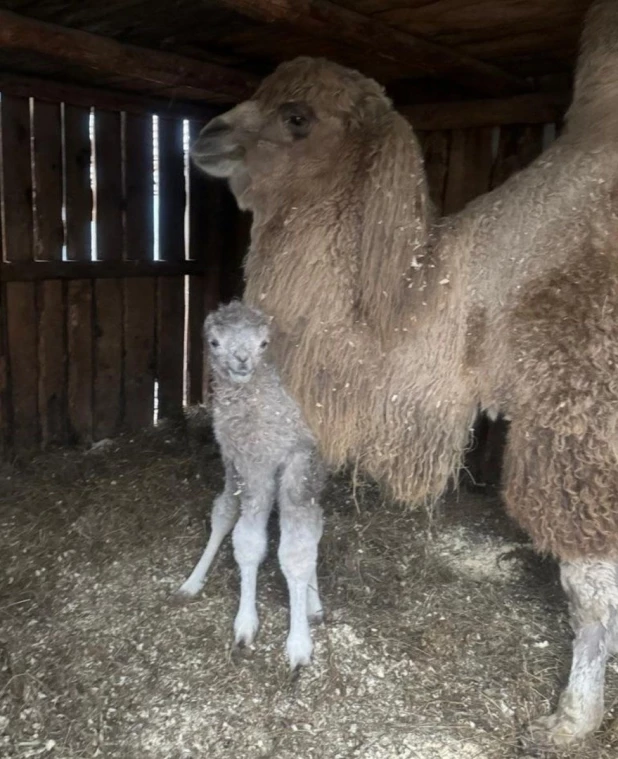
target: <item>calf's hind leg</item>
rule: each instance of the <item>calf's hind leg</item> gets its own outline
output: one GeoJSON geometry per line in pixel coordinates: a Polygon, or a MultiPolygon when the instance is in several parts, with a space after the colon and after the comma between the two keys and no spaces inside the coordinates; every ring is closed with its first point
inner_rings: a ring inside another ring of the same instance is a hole
{"type": "Polygon", "coordinates": [[[238,481],[235,470],[230,462],[224,462],[225,470],[225,483],[223,492],[215,499],[211,516],[211,533],[205,549],[197,564],[189,577],[177,591],[176,596],[180,598],[193,598],[200,592],[204,585],[207,574],[221,544],[226,536],[232,529],[238,517],[239,505],[236,493],[238,481]]]}
{"type": "Polygon", "coordinates": [[[583,738],[600,727],[604,712],[604,686],[606,666],[609,655],[618,652],[618,564],[600,561],[576,561],[561,563],[561,581],[569,600],[571,623],[575,634],[571,670],[568,683],[560,698],[558,708],[554,714],[536,721],[530,727],[531,737],[536,745],[565,746],[583,738]]]}

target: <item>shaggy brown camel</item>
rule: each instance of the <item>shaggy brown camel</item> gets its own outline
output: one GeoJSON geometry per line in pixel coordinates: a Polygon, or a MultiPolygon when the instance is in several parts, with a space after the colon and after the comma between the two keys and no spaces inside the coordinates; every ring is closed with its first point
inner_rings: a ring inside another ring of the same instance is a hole
{"type": "Polygon", "coordinates": [[[531,166],[450,218],[436,219],[430,206],[421,154],[410,124],[396,112],[377,83],[328,61],[302,58],[283,64],[262,83],[254,97],[207,124],[191,150],[195,163],[210,175],[227,178],[240,206],[253,212],[251,247],[246,262],[246,300],[272,314],[282,335],[277,344],[280,371],[333,466],[353,460],[390,487],[395,497],[412,504],[432,501],[442,492],[459,465],[478,406],[511,419],[505,462],[504,495],[508,511],[531,536],[537,549],[560,560],[563,586],[569,598],[575,635],[571,675],[555,713],[532,724],[527,737],[540,744],[567,745],[599,727],[603,716],[603,688],[607,658],[618,649],[618,1],[595,2],[586,19],[572,103],[563,135],[531,166]]]}

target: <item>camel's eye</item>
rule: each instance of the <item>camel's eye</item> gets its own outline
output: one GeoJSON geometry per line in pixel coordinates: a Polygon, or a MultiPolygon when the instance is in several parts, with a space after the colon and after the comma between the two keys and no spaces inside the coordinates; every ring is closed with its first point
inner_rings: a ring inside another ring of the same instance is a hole
{"type": "Polygon", "coordinates": [[[312,125],[315,120],[315,116],[313,110],[307,103],[301,102],[292,102],[283,104],[280,108],[280,115],[286,127],[295,139],[305,138],[309,133],[312,125]]]}
{"type": "Polygon", "coordinates": [[[260,345],[260,348],[264,349],[268,346],[269,342],[268,340],[263,340],[260,345]]]}
{"type": "Polygon", "coordinates": [[[210,340],[210,345],[212,348],[216,348],[219,347],[220,344],[218,340],[213,338],[213,339],[210,340]]]}

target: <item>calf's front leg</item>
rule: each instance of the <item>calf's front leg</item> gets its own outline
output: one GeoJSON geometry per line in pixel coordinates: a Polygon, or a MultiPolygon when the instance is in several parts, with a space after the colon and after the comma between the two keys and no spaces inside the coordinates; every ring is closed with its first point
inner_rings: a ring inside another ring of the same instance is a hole
{"type": "Polygon", "coordinates": [[[245,491],[241,498],[241,514],[234,528],[233,535],[234,554],[240,573],[241,589],[239,607],[234,623],[235,645],[250,645],[254,640],[259,624],[256,603],[257,576],[259,567],[266,554],[267,546],[267,524],[274,500],[274,473],[270,473],[260,482],[245,482],[245,491]]]}

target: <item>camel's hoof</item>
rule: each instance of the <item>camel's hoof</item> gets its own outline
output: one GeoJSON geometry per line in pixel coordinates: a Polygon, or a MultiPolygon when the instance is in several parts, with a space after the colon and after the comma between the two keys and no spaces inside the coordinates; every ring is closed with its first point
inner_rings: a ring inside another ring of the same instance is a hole
{"type": "Polygon", "coordinates": [[[577,722],[567,715],[557,712],[549,716],[538,718],[529,724],[521,742],[527,756],[542,756],[546,753],[571,746],[581,741],[595,729],[589,729],[577,722]]]}

